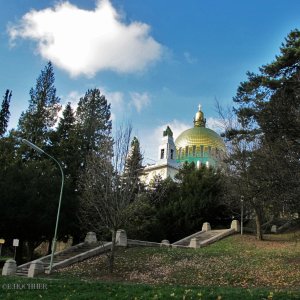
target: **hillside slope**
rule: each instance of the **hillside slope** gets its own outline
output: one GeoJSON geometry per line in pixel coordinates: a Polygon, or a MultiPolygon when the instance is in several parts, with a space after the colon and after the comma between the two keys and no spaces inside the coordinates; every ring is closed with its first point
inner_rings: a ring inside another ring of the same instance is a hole
{"type": "Polygon", "coordinates": [[[234,235],[206,248],[194,249],[152,248],[137,247],[133,248],[121,248],[116,252],[115,271],[111,276],[108,272],[106,255],[98,256],[59,271],[53,276],[67,276],[90,279],[131,282],[153,284],[168,284],[212,286],[260,287],[300,289],[300,242],[296,240],[292,241],[256,241],[253,236],[246,236],[234,235]]]}

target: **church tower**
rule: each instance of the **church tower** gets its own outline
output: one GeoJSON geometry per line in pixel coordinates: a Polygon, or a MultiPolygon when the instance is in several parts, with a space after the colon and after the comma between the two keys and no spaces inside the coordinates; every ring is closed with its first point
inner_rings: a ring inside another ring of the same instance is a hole
{"type": "Polygon", "coordinates": [[[140,180],[147,185],[156,177],[154,176],[158,176],[162,179],[165,179],[169,177],[174,180],[177,173],[179,169],[179,165],[176,158],[176,148],[173,137],[173,133],[169,126],[165,129],[167,130],[163,131],[163,136],[159,147],[158,156],[158,160],[156,164],[146,166],[141,173],[140,180]]]}
{"type": "Polygon", "coordinates": [[[158,164],[176,164],[176,149],[173,137],[173,133],[169,126],[168,125],[166,129],[163,133],[163,137],[161,143],[159,147],[158,158],[158,164]]]}

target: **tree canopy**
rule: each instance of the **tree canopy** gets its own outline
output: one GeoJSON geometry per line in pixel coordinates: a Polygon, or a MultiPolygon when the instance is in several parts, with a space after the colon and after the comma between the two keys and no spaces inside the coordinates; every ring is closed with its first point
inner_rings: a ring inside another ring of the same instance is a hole
{"type": "Polygon", "coordinates": [[[233,100],[236,104],[234,110],[239,123],[238,128],[228,128],[226,134],[227,139],[233,146],[230,155],[231,170],[234,174],[239,188],[256,213],[258,238],[261,238],[261,224],[271,210],[275,214],[284,211],[296,212],[300,208],[296,196],[299,191],[299,167],[300,149],[299,145],[300,125],[300,30],[293,30],[286,38],[280,49],[280,55],[276,56],[274,61],[261,67],[258,74],[247,72],[248,80],[241,83],[233,100]]]}

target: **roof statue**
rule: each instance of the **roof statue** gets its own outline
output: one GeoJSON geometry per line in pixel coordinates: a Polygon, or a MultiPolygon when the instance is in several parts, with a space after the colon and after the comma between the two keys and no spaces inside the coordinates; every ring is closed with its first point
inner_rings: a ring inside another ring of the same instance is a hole
{"type": "Polygon", "coordinates": [[[138,141],[137,137],[134,137],[131,143],[131,147],[135,146],[137,143],[139,146],[139,139],[138,141]]]}
{"type": "Polygon", "coordinates": [[[163,131],[163,136],[165,137],[166,136],[173,137],[173,133],[169,126],[168,125],[165,131],[163,131]]]}

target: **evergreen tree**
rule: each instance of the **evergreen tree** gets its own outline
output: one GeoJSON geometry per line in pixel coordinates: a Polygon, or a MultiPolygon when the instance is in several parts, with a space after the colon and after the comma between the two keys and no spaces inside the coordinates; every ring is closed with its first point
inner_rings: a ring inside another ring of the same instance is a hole
{"type": "MultiPolygon", "coordinates": [[[[110,119],[111,115],[110,110],[110,104],[107,103],[105,96],[101,94],[99,89],[93,89],[87,91],[84,97],[80,98],[76,112],[75,121],[75,134],[73,137],[73,144],[76,149],[74,153],[76,156],[75,163],[73,166],[76,175],[74,179],[76,182],[76,201],[80,201],[85,195],[90,188],[90,184],[86,182],[91,166],[87,168],[87,162],[92,161],[96,158],[96,163],[105,166],[102,168],[97,169],[97,177],[94,181],[105,181],[113,167],[111,162],[113,149],[113,141],[111,135],[112,123],[110,119]]],[[[84,225],[80,227],[82,231],[85,229],[84,225]]]]}
{"type": "Polygon", "coordinates": [[[123,177],[127,179],[127,182],[131,183],[132,188],[134,191],[133,195],[136,195],[140,189],[141,187],[141,183],[139,179],[139,177],[142,167],[142,163],[143,157],[140,151],[140,145],[139,141],[135,136],[131,142],[131,146],[125,164],[124,172],[124,176],[123,177]]]}
{"type": "MultiPolygon", "coordinates": [[[[5,168],[1,172],[1,182],[3,178],[4,185],[1,188],[0,205],[3,234],[7,236],[13,234],[18,236],[21,242],[25,242],[28,246],[29,259],[32,258],[34,248],[43,241],[52,239],[56,216],[61,178],[60,173],[57,167],[49,158],[39,154],[35,151],[24,144],[16,145],[16,137],[20,137],[25,138],[32,142],[51,154],[53,150],[52,141],[50,143],[50,137],[57,119],[57,115],[59,108],[59,99],[56,95],[56,90],[54,86],[54,77],[52,65],[49,62],[38,78],[35,89],[30,89],[30,96],[29,107],[26,112],[22,114],[19,122],[18,131],[12,131],[10,135],[2,145],[4,150],[13,148],[13,158],[8,165],[6,162],[5,151],[0,155],[0,159],[4,164],[5,168]],[[6,209],[6,203],[10,204],[8,209],[6,209]],[[14,140],[12,144],[9,139],[14,140]]],[[[65,233],[60,226],[58,234],[61,239],[65,233]]]]}
{"type": "Polygon", "coordinates": [[[229,225],[228,213],[227,208],[223,202],[224,187],[223,180],[223,176],[215,169],[203,167],[199,169],[196,168],[194,163],[189,164],[185,163],[179,172],[175,182],[170,178],[163,180],[159,177],[154,178],[149,187],[144,193],[138,197],[137,202],[130,207],[135,213],[130,219],[132,223],[129,229],[136,237],[141,238],[138,232],[134,230],[134,226],[145,229],[150,240],[156,241],[160,241],[167,238],[173,242],[201,230],[202,223],[209,221],[214,226],[229,225]],[[142,222],[144,214],[145,223],[142,222]]]}
{"type": "Polygon", "coordinates": [[[296,212],[296,197],[299,190],[299,164],[300,154],[298,142],[300,127],[300,31],[295,29],[287,37],[280,49],[280,53],[272,63],[262,66],[259,74],[248,73],[248,80],[240,84],[234,101],[237,105],[235,110],[239,123],[239,128],[229,129],[226,134],[234,149],[230,157],[231,165],[237,181],[237,185],[256,214],[257,228],[257,238],[262,239],[262,230],[261,226],[269,210],[273,210],[273,214],[284,207],[296,212]]]}
{"type": "Polygon", "coordinates": [[[54,133],[52,139],[55,146],[55,153],[62,163],[64,167],[66,174],[71,174],[74,176],[77,171],[78,165],[77,161],[78,159],[78,149],[75,149],[79,146],[77,145],[76,130],[75,115],[70,102],[66,106],[63,112],[57,127],[57,129],[54,133]]]}
{"type": "Polygon", "coordinates": [[[179,182],[179,193],[176,200],[170,204],[172,208],[174,221],[173,226],[173,232],[172,239],[178,239],[200,230],[203,223],[209,221],[212,226],[220,225],[222,224],[227,225],[228,219],[227,209],[222,202],[223,188],[223,180],[220,171],[202,166],[200,169],[196,168],[194,163],[189,164],[185,163],[179,172],[176,177],[179,182]]]}
{"type": "MultiPolygon", "coordinates": [[[[110,144],[110,153],[112,153],[112,140],[111,135],[112,123],[110,119],[111,115],[110,108],[110,104],[107,103],[105,96],[101,94],[99,89],[93,89],[87,91],[84,97],[80,98],[76,113],[76,127],[77,136],[81,143],[80,148],[81,160],[81,164],[84,165],[87,156],[91,151],[95,152],[99,152],[99,149],[107,149],[107,145],[110,144]],[[103,145],[106,145],[104,148],[103,145]]],[[[102,153],[97,153],[100,155],[102,153]]],[[[103,155],[106,156],[106,153],[103,155]]]]}
{"type": "Polygon", "coordinates": [[[62,114],[62,117],[59,122],[57,130],[58,135],[61,141],[65,141],[70,139],[72,134],[72,130],[74,129],[75,121],[75,115],[71,106],[71,104],[72,103],[68,102],[62,114]]]}
{"type": "Polygon", "coordinates": [[[76,131],[75,114],[69,101],[66,106],[63,112],[56,131],[52,134],[53,148],[54,156],[61,162],[64,172],[65,177],[64,192],[64,196],[62,204],[60,227],[61,231],[70,235],[72,235],[74,242],[78,242],[81,233],[78,224],[77,216],[78,204],[77,182],[79,175],[79,166],[80,156],[78,150],[79,146],[79,142],[76,135],[76,131]]]}
{"type": "Polygon", "coordinates": [[[37,80],[35,88],[31,88],[30,93],[29,107],[25,113],[23,112],[19,121],[18,129],[22,134],[22,136],[38,146],[46,145],[49,140],[49,132],[51,131],[57,120],[57,115],[60,108],[60,99],[56,95],[56,89],[54,85],[55,80],[52,65],[50,61],[41,72],[41,73],[37,80]]]}
{"type": "Polygon", "coordinates": [[[9,108],[12,95],[12,92],[8,90],[6,90],[6,92],[2,102],[0,113],[0,137],[3,137],[7,129],[10,113],[9,108]]]}

